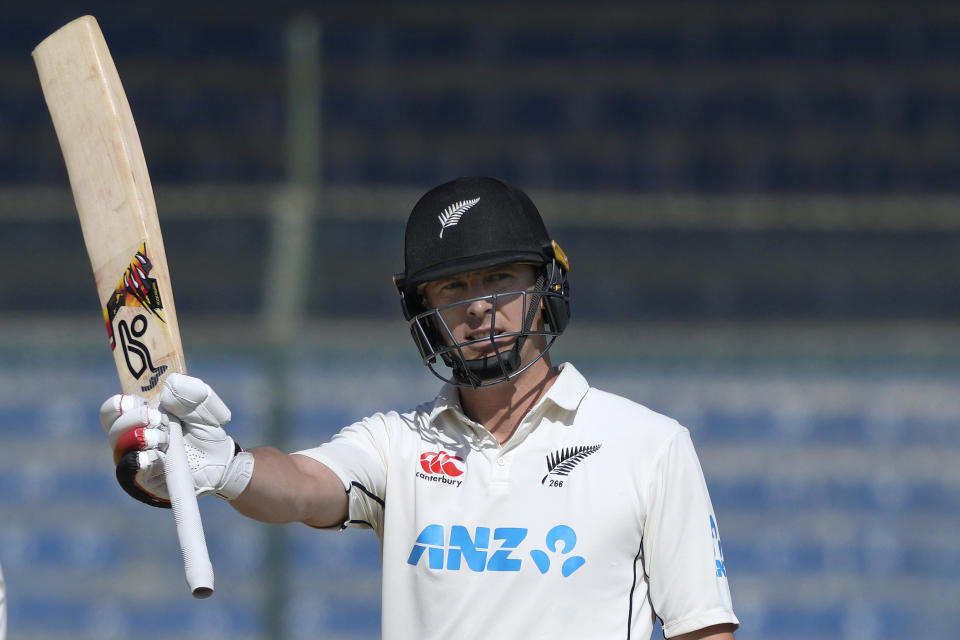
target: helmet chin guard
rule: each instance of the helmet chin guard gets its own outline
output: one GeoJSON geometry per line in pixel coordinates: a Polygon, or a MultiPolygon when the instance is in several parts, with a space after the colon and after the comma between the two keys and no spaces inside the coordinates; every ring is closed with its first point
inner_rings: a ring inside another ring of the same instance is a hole
{"type": "Polygon", "coordinates": [[[508,381],[520,375],[545,355],[562,331],[554,329],[550,308],[558,306],[546,304],[547,299],[564,296],[542,289],[543,276],[533,290],[494,294],[462,301],[423,312],[410,319],[411,332],[420,351],[424,363],[437,378],[456,386],[480,388],[508,381]],[[443,319],[442,312],[452,308],[486,300],[491,301],[491,329],[488,335],[457,343],[451,329],[443,319]],[[496,323],[497,306],[505,299],[513,299],[523,296],[523,325],[518,331],[503,331],[496,323]],[[525,363],[523,349],[529,337],[543,336],[544,346],[525,363]],[[493,354],[469,360],[464,351],[468,346],[488,344],[494,349],[493,354]],[[540,307],[544,312],[544,328],[535,330],[532,326],[540,307]],[[505,347],[497,343],[511,340],[512,344],[505,347]]]}

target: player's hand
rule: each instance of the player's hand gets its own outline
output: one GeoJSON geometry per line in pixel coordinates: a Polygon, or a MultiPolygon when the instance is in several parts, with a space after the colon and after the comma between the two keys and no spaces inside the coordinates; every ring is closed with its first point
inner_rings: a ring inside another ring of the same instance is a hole
{"type": "Polygon", "coordinates": [[[175,373],[168,376],[161,391],[159,409],[150,407],[146,400],[138,396],[116,395],[105,401],[100,410],[100,418],[113,450],[118,481],[129,495],[150,505],[169,508],[170,504],[164,474],[163,464],[169,440],[168,427],[170,420],[176,420],[182,425],[184,444],[197,495],[213,494],[228,500],[235,498],[245,489],[252,473],[253,460],[251,455],[243,452],[222,427],[231,417],[230,411],[216,393],[202,380],[175,373]]]}

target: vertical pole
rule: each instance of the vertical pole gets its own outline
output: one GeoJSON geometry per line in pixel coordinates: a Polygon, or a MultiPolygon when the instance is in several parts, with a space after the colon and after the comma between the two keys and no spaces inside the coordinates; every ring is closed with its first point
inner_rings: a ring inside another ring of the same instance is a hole
{"type": "MultiPolygon", "coordinates": [[[[308,272],[311,234],[311,218],[318,213],[321,187],[321,32],[319,23],[311,17],[298,17],[289,22],[285,30],[286,80],[285,166],[287,179],[273,204],[271,224],[271,244],[268,258],[262,321],[267,343],[264,366],[269,410],[267,442],[285,451],[289,440],[295,380],[292,370],[296,365],[294,346],[304,318],[303,304],[308,272]]],[[[264,562],[263,599],[264,639],[282,640],[286,639],[290,581],[286,529],[281,525],[268,525],[264,562]]]]}

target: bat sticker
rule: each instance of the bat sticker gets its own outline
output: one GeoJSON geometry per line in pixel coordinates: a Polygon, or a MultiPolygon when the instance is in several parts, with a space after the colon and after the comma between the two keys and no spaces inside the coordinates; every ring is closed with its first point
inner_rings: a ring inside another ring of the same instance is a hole
{"type": "Polygon", "coordinates": [[[143,243],[126,270],[112,295],[103,309],[104,317],[112,351],[116,346],[116,339],[113,328],[113,321],[121,307],[143,307],[158,319],[162,324],[166,322],[161,312],[163,307],[156,279],[148,276],[153,267],[147,255],[145,243],[143,243]]]}
{"type": "Polygon", "coordinates": [[[152,374],[146,385],[141,386],[141,391],[146,392],[154,388],[167,369],[167,365],[162,365],[158,367],[154,367],[148,347],[142,342],[136,339],[143,336],[147,329],[147,318],[139,313],[129,324],[124,320],[118,321],[118,328],[121,344],[128,369],[135,378],[139,379],[148,368],[152,374]],[[138,359],[136,365],[131,359],[131,355],[138,359]]]}
{"type": "Polygon", "coordinates": [[[112,351],[117,347],[116,333],[119,333],[121,347],[127,367],[132,376],[139,380],[148,370],[151,374],[146,384],[141,386],[141,391],[146,392],[154,388],[167,369],[166,365],[154,366],[147,344],[137,339],[144,336],[148,328],[148,320],[146,315],[138,313],[129,323],[121,319],[117,324],[117,332],[114,331],[114,320],[122,307],[137,307],[145,309],[152,316],[162,323],[166,322],[161,312],[163,308],[156,279],[148,276],[153,266],[147,255],[145,242],[143,243],[124,273],[116,288],[103,309],[104,317],[112,351]]]}

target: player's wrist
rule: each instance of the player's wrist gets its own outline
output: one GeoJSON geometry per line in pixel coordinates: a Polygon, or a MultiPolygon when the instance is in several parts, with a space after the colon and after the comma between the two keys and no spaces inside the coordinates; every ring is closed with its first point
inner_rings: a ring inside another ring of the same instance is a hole
{"type": "Polygon", "coordinates": [[[254,462],[253,454],[245,451],[234,441],[235,454],[228,464],[219,484],[211,494],[226,501],[231,501],[237,498],[246,489],[252,477],[254,462]]]}

